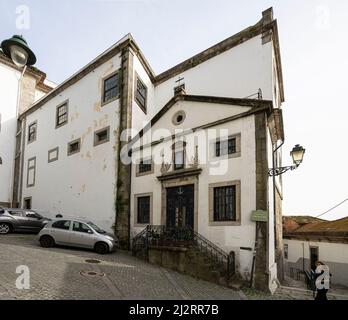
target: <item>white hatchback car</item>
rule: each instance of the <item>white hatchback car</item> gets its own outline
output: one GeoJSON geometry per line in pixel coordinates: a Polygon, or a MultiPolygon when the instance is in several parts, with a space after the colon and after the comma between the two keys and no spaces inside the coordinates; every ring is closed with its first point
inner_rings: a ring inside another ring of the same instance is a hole
{"type": "Polygon", "coordinates": [[[106,232],[88,220],[80,219],[61,218],[49,222],[38,234],[37,239],[40,243],[42,247],[52,247],[56,244],[61,245],[93,249],[100,254],[104,254],[115,250],[118,245],[118,241],[115,236],[106,232]]]}

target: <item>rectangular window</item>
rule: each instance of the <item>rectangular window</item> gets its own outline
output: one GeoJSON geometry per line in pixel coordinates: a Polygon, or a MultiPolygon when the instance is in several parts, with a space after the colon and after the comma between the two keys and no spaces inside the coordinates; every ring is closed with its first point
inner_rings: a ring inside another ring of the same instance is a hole
{"type": "Polygon", "coordinates": [[[35,157],[28,159],[27,177],[27,187],[33,187],[35,184],[36,166],[36,157],[35,157]]]}
{"type": "Polygon", "coordinates": [[[284,258],[287,259],[288,259],[288,244],[284,244],[284,258]]]}
{"type": "Polygon", "coordinates": [[[36,121],[34,122],[28,126],[28,143],[32,142],[36,140],[37,128],[37,123],[36,121]]]}
{"type": "Polygon", "coordinates": [[[141,159],[140,163],[139,164],[139,173],[143,173],[152,171],[152,159],[145,159],[147,160],[141,159]]]}
{"type": "Polygon", "coordinates": [[[110,127],[109,127],[98,130],[94,134],[94,146],[96,146],[105,143],[109,141],[109,137],[110,127]]]}
{"type": "Polygon", "coordinates": [[[56,128],[57,128],[66,124],[67,122],[68,124],[68,102],[64,102],[63,104],[57,107],[56,112],[56,128]]]}
{"type": "Polygon", "coordinates": [[[237,152],[236,149],[236,137],[232,137],[225,140],[221,140],[223,141],[218,140],[216,143],[216,156],[218,157],[220,156],[233,154],[237,152]]]}
{"type": "Polygon", "coordinates": [[[149,224],[150,222],[150,196],[140,196],[142,197],[137,197],[137,223],[140,224],[149,224]]]}
{"type": "Polygon", "coordinates": [[[232,186],[216,187],[214,189],[214,205],[213,203],[214,209],[214,221],[236,221],[236,185],[230,185],[232,186]]]}
{"type": "Polygon", "coordinates": [[[135,98],[135,100],[142,110],[146,113],[147,94],[147,88],[137,74],[136,79],[135,98]]]}
{"type": "Polygon", "coordinates": [[[68,144],[68,153],[67,151],[68,156],[79,152],[80,150],[81,139],[79,139],[81,138],[77,139],[69,143],[68,144]]]}
{"type": "Polygon", "coordinates": [[[183,169],[185,164],[184,161],[184,150],[174,151],[174,170],[176,170],[183,169]]]}
{"type": "Polygon", "coordinates": [[[59,148],[57,147],[48,151],[48,161],[49,163],[58,160],[59,148]]]}
{"type": "Polygon", "coordinates": [[[109,77],[104,80],[103,85],[103,96],[102,101],[104,104],[111,101],[118,97],[119,93],[119,84],[118,73],[116,73],[109,77]]]}

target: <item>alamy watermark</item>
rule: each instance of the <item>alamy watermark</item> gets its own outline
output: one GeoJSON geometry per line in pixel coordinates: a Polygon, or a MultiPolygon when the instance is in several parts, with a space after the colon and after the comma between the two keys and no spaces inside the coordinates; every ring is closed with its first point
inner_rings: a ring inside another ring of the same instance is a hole
{"type": "Polygon", "coordinates": [[[30,27],[30,10],[28,6],[23,4],[22,5],[18,5],[15,10],[16,18],[15,22],[17,30],[28,30],[30,27]]]}
{"type": "Polygon", "coordinates": [[[30,270],[28,266],[24,265],[21,265],[16,268],[16,274],[20,274],[19,275],[16,280],[15,284],[17,289],[22,290],[26,290],[30,289],[30,270]]]}

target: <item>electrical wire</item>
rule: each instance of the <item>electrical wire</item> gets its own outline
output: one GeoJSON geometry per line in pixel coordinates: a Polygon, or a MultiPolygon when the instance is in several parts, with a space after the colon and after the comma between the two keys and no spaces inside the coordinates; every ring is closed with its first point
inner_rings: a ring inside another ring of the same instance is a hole
{"type": "Polygon", "coordinates": [[[314,216],[317,218],[331,211],[339,206],[345,202],[348,201],[348,198],[347,198],[341,202],[328,210],[321,214],[317,216],[314,216]]]}

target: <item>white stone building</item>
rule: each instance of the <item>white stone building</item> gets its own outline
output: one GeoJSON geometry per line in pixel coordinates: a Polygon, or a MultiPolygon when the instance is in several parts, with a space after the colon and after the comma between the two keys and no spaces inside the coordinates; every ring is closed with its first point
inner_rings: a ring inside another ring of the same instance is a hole
{"type": "Polygon", "coordinates": [[[245,279],[251,278],[254,248],[256,253],[255,268],[255,281],[261,287],[274,290],[277,283],[277,260],[282,248],[281,223],[281,207],[282,189],[280,180],[268,178],[268,168],[281,163],[281,150],[273,151],[284,139],[283,135],[281,106],[284,96],[277,23],[273,18],[273,10],[263,11],[262,19],[254,25],[198,54],[161,74],[155,75],[131,35],[127,35],[80,70],[20,113],[18,117],[22,132],[16,143],[21,146],[20,160],[23,165],[12,185],[13,203],[38,209],[52,215],[57,214],[83,216],[91,219],[104,228],[110,230],[114,227],[122,244],[128,245],[132,238],[148,224],[166,225],[170,220],[172,224],[178,223],[178,214],[183,217],[182,207],[188,215],[183,222],[227,252],[234,251],[236,258],[237,272],[245,279]],[[184,188],[189,194],[184,205],[177,206],[176,190],[166,188],[184,188]],[[250,217],[255,210],[266,212],[266,222],[253,222],[250,217]],[[222,193],[228,203],[222,211],[213,197],[218,198],[217,191],[222,193]],[[130,145],[135,163],[121,161],[130,145]],[[193,130],[178,137],[172,137],[176,129],[193,130]],[[146,157],[152,159],[150,165],[138,162],[146,157]],[[206,137],[196,142],[193,138],[198,133],[206,137]],[[170,199],[174,207],[169,210],[167,204],[170,199]],[[151,124],[154,135],[147,129],[151,124]],[[213,161],[220,170],[212,168],[213,161]],[[212,130],[217,136],[210,136],[212,130]]]}

